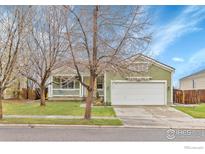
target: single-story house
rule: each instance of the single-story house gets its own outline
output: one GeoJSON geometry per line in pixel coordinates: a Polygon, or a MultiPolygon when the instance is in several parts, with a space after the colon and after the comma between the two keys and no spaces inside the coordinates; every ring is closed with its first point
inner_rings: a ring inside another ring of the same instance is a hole
{"type": "Polygon", "coordinates": [[[182,90],[200,90],[205,89],[205,69],[202,70],[197,72],[182,78],[179,81],[181,91],[182,90]]]}
{"type": "MultiPolygon", "coordinates": [[[[143,73],[139,73],[134,72],[128,75],[124,74],[124,75],[118,72],[109,70],[106,71],[97,78],[96,84],[96,88],[99,94],[104,100],[105,103],[109,105],[165,105],[173,103],[173,92],[172,77],[174,72],[174,68],[153,59],[142,54],[138,54],[135,62],[132,64],[134,68],[141,69],[143,73]]],[[[76,72],[74,68],[64,65],[57,68],[52,72],[52,76],[50,78],[50,84],[48,88],[48,100],[71,99],[84,99],[87,94],[86,88],[82,86],[76,78],[76,72]]],[[[88,83],[89,81],[89,75],[84,68],[81,73],[83,80],[88,83]]]]}

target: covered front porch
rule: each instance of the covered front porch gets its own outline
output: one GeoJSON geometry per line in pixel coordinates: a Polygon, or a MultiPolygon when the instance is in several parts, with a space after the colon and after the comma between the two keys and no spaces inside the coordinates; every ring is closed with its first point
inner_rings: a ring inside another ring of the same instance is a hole
{"type": "MultiPolygon", "coordinates": [[[[77,76],[73,75],[54,75],[50,77],[50,83],[48,89],[48,99],[53,99],[51,100],[59,99],[66,100],[68,99],[72,100],[79,99],[84,99],[87,95],[87,89],[77,80],[77,76]]],[[[94,98],[95,97],[98,95],[100,97],[104,97],[104,87],[105,83],[104,79],[104,75],[101,76],[99,76],[96,81],[96,84],[95,89],[96,87],[95,94],[94,98]]],[[[83,82],[86,82],[84,83],[89,84],[89,76],[82,76],[83,82]]]]}

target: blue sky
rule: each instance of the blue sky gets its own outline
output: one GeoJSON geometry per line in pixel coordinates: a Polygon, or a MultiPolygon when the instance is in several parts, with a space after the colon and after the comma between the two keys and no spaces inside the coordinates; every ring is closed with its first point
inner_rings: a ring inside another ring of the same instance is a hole
{"type": "Polygon", "coordinates": [[[158,60],[175,68],[176,70],[174,76],[174,84],[177,85],[178,83],[178,79],[185,76],[198,71],[205,68],[205,6],[149,6],[148,9],[152,16],[151,21],[152,24],[153,40],[150,47],[150,52],[153,57],[158,60]]]}

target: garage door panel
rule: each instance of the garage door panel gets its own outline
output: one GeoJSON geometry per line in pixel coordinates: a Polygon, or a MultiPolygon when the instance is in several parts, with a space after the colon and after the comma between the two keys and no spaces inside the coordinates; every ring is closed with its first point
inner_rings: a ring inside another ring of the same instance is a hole
{"type": "Polygon", "coordinates": [[[111,92],[112,104],[115,105],[164,105],[165,103],[165,82],[121,82],[113,82],[111,88],[111,92]]]}

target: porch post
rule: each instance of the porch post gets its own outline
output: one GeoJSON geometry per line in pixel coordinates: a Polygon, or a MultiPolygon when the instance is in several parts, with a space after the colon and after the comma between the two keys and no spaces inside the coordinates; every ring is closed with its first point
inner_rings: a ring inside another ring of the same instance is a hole
{"type": "Polygon", "coordinates": [[[51,84],[50,85],[50,97],[53,97],[53,76],[51,76],[50,79],[51,84]]]}
{"type": "MultiPolygon", "coordinates": [[[[47,88],[48,89],[48,93],[47,94],[49,99],[50,95],[50,84],[49,84],[47,88]]],[[[48,83],[50,83],[50,77],[48,79],[48,83]]]]}
{"type": "Polygon", "coordinates": [[[104,92],[104,103],[106,103],[106,72],[105,70],[104,77],[104,83],[103,87],[104,89],[103,88],[104,92]]]}
{"type": "MultiPolygon", "coordinates": [[[[80,82],[80,86],[81,96],[82,98],[84,94],[84,88],[82,84],[80,82]]],[[[84,76],[82,76],[82,80],[84,83],[84,76]]]]}

